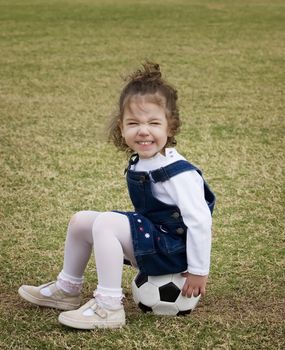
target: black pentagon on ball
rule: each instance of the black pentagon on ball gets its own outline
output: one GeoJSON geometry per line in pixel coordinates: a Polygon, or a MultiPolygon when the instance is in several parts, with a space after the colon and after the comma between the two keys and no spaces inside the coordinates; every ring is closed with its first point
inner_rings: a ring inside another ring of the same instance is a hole
{"type": "Polygon", "coordinates": [[[143,304],[140,302],[139,302],[138,306],[144,313],[151,312],[152,312],[152,308],[143,304]]]}
{"type": "Polygon", "coordinates": [[[135,283],[138,288],[142,286],[142,285],[148,281],[148,276],[140,272],[136,277],[135,279],[135,283]]]}
{"type": "Polygon", "coordinates": [[[185,316],[191,313],[192,310],[191,309],[189,310],[179,311],[177,314],[177,316],[185,316]]]}
{"type": "Polygon", "coordinates": [[[180,290],[173,282],[170,282],[160,287],[159,288],[160,299],[161,301],[170,302],[175,302],[177,299],[181,291],[180,290]]]}

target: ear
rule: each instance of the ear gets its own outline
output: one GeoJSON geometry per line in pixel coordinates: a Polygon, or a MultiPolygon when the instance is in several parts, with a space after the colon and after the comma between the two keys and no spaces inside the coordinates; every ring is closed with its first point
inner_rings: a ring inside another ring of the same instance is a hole
{"type": "Polygon", "coordinates": [[[173,132],[169,126],[168,127],[167,132],[167,136],[170,137],[174,136],[173,135],[173,132]]]}

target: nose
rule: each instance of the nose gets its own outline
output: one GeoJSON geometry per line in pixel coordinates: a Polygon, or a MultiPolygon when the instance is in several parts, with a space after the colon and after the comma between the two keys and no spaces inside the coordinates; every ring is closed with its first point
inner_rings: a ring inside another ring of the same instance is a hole
{"type": "Polygon", "coordinates": [[[148,126],[145,124],[140,124],[138,131],[138,134],[141,135],[148,135],[149,133],[148,126]]]}

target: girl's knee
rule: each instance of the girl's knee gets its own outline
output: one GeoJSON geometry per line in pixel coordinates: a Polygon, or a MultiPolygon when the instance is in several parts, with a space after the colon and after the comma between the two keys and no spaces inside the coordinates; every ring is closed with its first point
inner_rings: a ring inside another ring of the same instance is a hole
{"type": "Polygon", "coordinates": [[[81,222],[84,222],[85,211],[80,211],[76,213],[71,217],[71,218],[69,222],[70,227],[71,226],[74,226],[79,224],[80,226],[81,222]]]}
{"type": "Polygon", "coordinates": [[[75,224],[77,220],[77,213],[75,213],[71,218],[69,222],[69,224],[70,226],[75,224]]]}
{"type": "Polygon", "coordinates": [[[91,231],[93,223],[98,215],[99,215],[99,213],[94,211],[79,211],[72,216],[69,222],[69,231],[79,234],[83,231],[91,231]]]}
{"type": "Polygon", "coordinates": [[[93,225],[92,229],[93,233],[97,231],[102,229],[102,227],[106,227],[106,225],[109,221],[110,223],[110,213],[108,212],[102,212],[104,213],[100,213],[94,222],[93,225]]]}
{"type": "Polygon", "coordinates": [[[102,230],[106,231],[107,230],[116,230],[123,226],[121,225],[126,225],[128,224],[128,220],[126,216],[119,213],[113,212],[104,212],[99,214],[93,224],[93,229],[92,227],[93,234],[96,234],[96,232],[102,232],[102,230]]]}

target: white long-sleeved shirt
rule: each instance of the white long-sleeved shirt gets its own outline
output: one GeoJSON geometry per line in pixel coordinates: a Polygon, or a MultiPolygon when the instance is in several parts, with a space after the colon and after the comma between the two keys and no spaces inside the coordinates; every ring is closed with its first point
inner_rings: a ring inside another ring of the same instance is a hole
{"type": "MultiPolygon", "coordinates": [[[[204,197],[204,185],[202,177],[195,171],[185,171],[163,182],[151,183],[153,194],[157,199],[167,204],[176,205],[180,209],[183,221],[187,227],[187,233],[186,246],[187,254],[188,272],[197,275],[206,275],[209,273],[210,263],[211,241],[211,233],[212,219],[210,211],[204,197]]],[[[136,164],[132,165],[131,170],[138,171],[144,171],[148,172],[168,165],[179,160],[186,160],[183,156],[178,153],[176,149],[168,147],[165,151],[165,156],[159,153],[152,158],[144,159],[140,159],[136,164]]]]}

